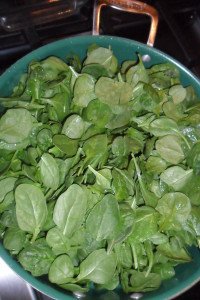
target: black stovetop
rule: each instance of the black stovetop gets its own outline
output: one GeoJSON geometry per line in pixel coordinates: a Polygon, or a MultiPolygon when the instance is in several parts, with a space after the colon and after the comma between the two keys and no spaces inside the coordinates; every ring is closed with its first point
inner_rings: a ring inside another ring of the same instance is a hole
{"type": "MultiPolygon", "coordinates": [[[[90,34],[92,26],[92,14],[93,0],[48,0],[15,0],[5,1],[1,0],[0,11],[0,71],[1,73],[11,64],[31,50],[55,40],[74,35],[87,33],[90,34]]],[[[200,0],[147,0],[146,2],[153,5],[158,9],[160,17],[159,27],[155,45],[155,47],[169,54],[181,62],[197,75],[200,76],[200,35],[200,0]]],[[[149,29],[149,17],[134,15],[109,8],[104,8],[102,15],[102,33],[107,34],[125,37],[143,42],[145,43],[149,29]]]]}
{"type": "MultiPolygon", "coordinates": [[[[27,53],[40,46],[62,38],[79,34],[90,34],[92,26],[92,14],[93,0],[28,0],[1,0],[0,11],[0,72],[2,73],[8,66],[27,53]]],[[[153,5],[158,9],[160,18],[158,33],[156,38],[155,47],[169,54],[181,62],[197,75],[200,76],[200,0],[146,0],[146,2],[153,5]]],[[[102,33],[106,34],[119,36],[137,40],[145,43],[149,29],[149,17],[134,15],[104,7],[102,15],[102,33]]]]}
{"type": "MultiPolygon", "coordinates": [[[[0,9],[0,74],[19,58],[34,49],[53,41],[67,37],[82,34],[90,34],[92,27],[92,18],[93,0],[28,0],[1,0],[0,9]]],[[[146,2],[156,7],[159,13],[160,19],[158,32],[155,44],[155,47],[172,56],[181,62],[191,70],[195,74],[200,77],[200,0],[146,0],[146,2]]],[[[146,41],[150,23],[149,18],[118,11],[110,8],[104,8],[102,14],[101,33],[106,34],[124,37],[140,41],[145,43],[146,41]]],[[[190,299],[195,300],[200,298],[200,283],[175,299],[180,300],[190,299]]],[[[47,297],[34,290],[34,299],[47,300],[47,297]]],[[[10,298],[2,297],[3,291],[1,286],[0,293],[0,299],[5,300],[13,300],[10,298]]],[[[27,300],[22,296],[21,300],[27,300]]]]}

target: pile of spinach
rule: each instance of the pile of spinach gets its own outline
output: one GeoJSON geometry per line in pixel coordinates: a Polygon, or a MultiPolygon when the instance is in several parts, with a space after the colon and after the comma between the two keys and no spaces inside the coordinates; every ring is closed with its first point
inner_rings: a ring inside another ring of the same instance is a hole
{"type": "Polygon", "coordinates": [[[64,61],[56,57],[49,57],[41,61],[34,61],[29,64],[27,73],[22,76],[10,97],[0,98],[0,103],[5,109],[0,121],[0,235],[3,245],[18,260],[25,270],[31,272],[33,276],[48,276],[49,281],[69,291],[88,291],[92,284],[99,289],[113,290],[120,284],[125,292],[146,292],[159,288],[161,282],[175,276],[175,265],[190,262],[191,258],[188,250],[190,246],[200,247],[200,104],[192,87],[182,87],[177,68],[169,63],[155,65],[148,69],[144,67],[141,57],[137,61],[126,61],[120,66],[111,49],[91,45],[87,52],[87,56],[83,62],[75,55],[64,61]]]}

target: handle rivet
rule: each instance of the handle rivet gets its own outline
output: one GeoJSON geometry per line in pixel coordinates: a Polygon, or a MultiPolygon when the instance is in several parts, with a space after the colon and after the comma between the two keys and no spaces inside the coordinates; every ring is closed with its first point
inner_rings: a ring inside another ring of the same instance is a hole
{"type": "Polygon", "coordinates": [[[87,296],[83,293],[81,292],[80,292],[73,292],[74,296],[78,299],[82,299],[83,298],[87,296]]]}
{"type": "Polygon", "coordinates": [[[147,54],[146,54],[142,56],[142,61],[145,62],[150,62],[151,61],[151,57],[147,54]]]}
{"type": "Polygon", "coordinates": [[[130,295],[130,298],[136,300],[138,300],[143,297],[143,294],[141,293],[134,293],[130,295]]]}

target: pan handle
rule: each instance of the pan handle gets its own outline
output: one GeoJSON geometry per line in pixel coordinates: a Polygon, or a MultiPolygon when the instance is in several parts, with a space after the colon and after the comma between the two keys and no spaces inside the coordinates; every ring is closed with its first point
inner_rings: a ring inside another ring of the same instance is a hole
{"type": "Polygon", "coordinates": [[[147,45],[153,47],[155,40],[157,31],[158,23],[158,14],[157,10],[153,7],[145,3],[139,1],[123,0],[96,0],[94,5],[93,16],[93,29],[92,34],[95,35],[99,35],[100,16],[102,7],[107,6],[120,10],[138,14],[143,14],[147,15],[151,17],[151,24],[148,38],[147,45]]]}

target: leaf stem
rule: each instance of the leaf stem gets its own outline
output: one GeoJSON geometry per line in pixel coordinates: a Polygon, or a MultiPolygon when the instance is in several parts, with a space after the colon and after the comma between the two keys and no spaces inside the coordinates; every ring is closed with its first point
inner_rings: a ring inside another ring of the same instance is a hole
{"type": "Polygon", "coordinates": [[[137,177],[138,177],[139,184],[142,190],[146,190],[145,189],[142,179],[141,175],[141,171],[138,164],[136,159],[133,153],[132,156],[132,157],[135,165],[137,177]]]}
{"type": "Polygon", "coordinates": [[[188,112],[196,108],[197,107],[199,107],[199,102],[197,105],[190,107],[189,108],[184,111],[187,112],[188,112]]]}
{"type": "Polygon", "coordinates": [[[135,166],[138,179],[139,179],[140,176],[141,178],[141,171],[139,167],[135,157],[133,153],[132,156],[135,166]]]}
{"type": "Polygon", "coordinates": [[[36,228],[33,234],[31,241],[31,243],[34,243],[40,231],[39,228],[36,228]]]}
{"type": "Polygon", "coordinates": [[[107,254],[110,254],[113,249],[115,243],[115,239],[112,239],[110,243],[108,243],[107,254]]]}
{"type": "Polygon", "coordinates": [[[191,149],[191,147],[185,136],[183,134],[179,133],[180,136],[184,141],[189,149],[191,149]]]}
{"type": "Polygon", "coordinates": [[[132,243],[131,246],[133,257],[135,269],[138,269],[138,262],[136,250],[134,245],[132,243]]]}

